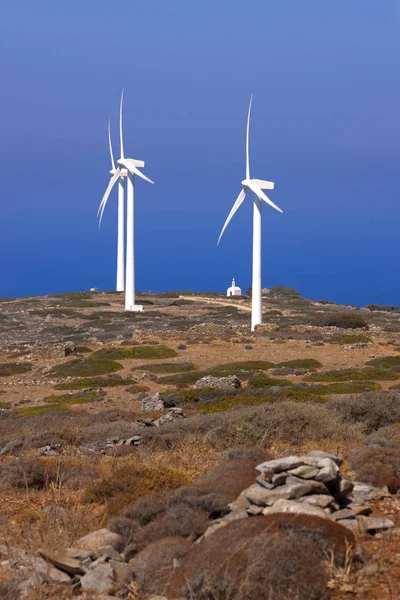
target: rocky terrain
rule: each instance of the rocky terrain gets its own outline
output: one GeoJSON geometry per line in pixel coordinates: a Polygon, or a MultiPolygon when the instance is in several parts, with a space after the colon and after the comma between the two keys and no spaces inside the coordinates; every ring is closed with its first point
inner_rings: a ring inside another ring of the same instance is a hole
{"type": "Polygon", "coordinates": [[[0,299],[0,598],[151,598],[215,600],[230,599],[379,599],[400,597],[400,540],[399,536],[400,482],[400,312],[396,306],[353,307],[307,300],[290,288],[276,287],[263,296],[264,324],[250,334],[250,297],[225,298],[222,294],[169,293],[139,296],[144,313],[125,313],[121,293],[69,293],[43,297],[0,299]]]}

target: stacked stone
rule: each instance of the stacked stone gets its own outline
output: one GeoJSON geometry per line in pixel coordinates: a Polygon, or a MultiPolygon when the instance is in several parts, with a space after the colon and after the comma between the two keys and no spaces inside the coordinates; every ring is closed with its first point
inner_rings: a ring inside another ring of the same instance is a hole
{"type": "Polygon", "coordinates": [[[227,520],[232,520],[235,514],[243,516],[244,510],[248,516],[281,512],[313,515],[336,521],[352,530],[375,531],[394,527],[394,523],[388,519],[380,519],[367,517],[373,511],[369,506],[359,503],[359,497],[351,497],[354,487],[353,483],[341,476],[340,467],[341,461],[337,456],[319,451],[313,451],[306,455],[286,457],[265,462],[255,467],[259,473],[254,484],[242,492],[237,500],[230,505],[231,512],[227,520]]]}

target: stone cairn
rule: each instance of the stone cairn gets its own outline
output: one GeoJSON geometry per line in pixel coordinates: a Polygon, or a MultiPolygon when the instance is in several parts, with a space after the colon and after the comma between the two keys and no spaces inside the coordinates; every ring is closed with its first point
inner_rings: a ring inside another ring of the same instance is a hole
{"type": "Polygon", "coordinates": [[[340,470],[341,460],[336,456],[320,451],[312,451],[304,456],[291,456],[265,462],[255,467],[259,473],[254,484],[242,492],[236,501],[229,505],[231,512],[224,517],[215,521],[208,529],[204,535],[206,537],[229,522],[244,517],[277,513],[290,513],[311,515],[333,520],[353,531],[373,533],[394,527],[394,523],[390,519],[369,517],[373,509],[366,502],[389,495],[386,489],[379,489],[360,483],[354,483],[342,477],[340,470]]]}

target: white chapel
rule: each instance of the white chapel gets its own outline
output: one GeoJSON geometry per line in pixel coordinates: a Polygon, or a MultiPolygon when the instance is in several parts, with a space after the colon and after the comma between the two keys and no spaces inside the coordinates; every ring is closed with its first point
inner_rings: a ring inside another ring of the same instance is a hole
{"type": "Polygon", "coordinates": [[[242,293],[241,288],[237,287],[235,284],[235,279],[233,279],[232,282],[232,286],[227,289],[227,297],[234,296],[242,295],[242,293]]]}

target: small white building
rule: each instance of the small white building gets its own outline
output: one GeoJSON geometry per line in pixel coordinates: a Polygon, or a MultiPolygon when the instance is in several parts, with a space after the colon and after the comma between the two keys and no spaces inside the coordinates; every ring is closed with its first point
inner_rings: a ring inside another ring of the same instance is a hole
{"type": "Polygon", "coordinates": [[[242,293],[241,288],[237,287],[235,284],[235,279],[233,279],[232,282],[232,286],[228,288],[227,293],[227,297],[234,296],[242,295],[242,293]]]}

